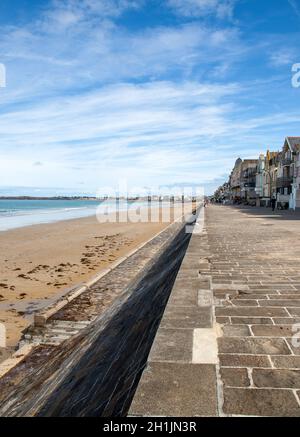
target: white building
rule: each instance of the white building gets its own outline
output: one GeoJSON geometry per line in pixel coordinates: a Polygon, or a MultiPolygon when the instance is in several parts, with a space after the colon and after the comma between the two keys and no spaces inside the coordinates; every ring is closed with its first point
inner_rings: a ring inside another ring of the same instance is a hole
{"type": "Polygon", "coordinates": [[[256,182],[255,186],[255,190],[257,197],[257,206],[261,205],[262,198],[264,197],[264,178],[265,162],[265,158],[264,154],[260,154],[257,165],[256,182]]]}
{"type": "Polygon", "coordinates": [[[286,140],[288,143],[293,155],[293,177],[292,190],[290,198],[289,207],[295,210],[300,208],[300,137],[288,137],[286,140]]]}
{"type": "Polygon", "coordinates": [[[287,205],[291,209],[300,208],[300,169],[299,171],[300,163],[299,159],[300,145],[300,137],[287,137],[280,155],[277,177],[277,202],[282,205],[287,205]]]}

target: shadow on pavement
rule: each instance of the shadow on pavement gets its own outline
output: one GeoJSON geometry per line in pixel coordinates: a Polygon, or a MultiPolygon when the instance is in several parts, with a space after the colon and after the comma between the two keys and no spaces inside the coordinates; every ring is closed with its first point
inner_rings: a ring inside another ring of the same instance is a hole
{"type": "Polygon", "coordinates": [[[291,220],[300,221],[300,211],[286,210],[277,210],[277,209],[273,212],[271,208],[261,207],[256,207],[236,205],[223,205],[219,207],[225,208],[229,208],[237,210],[241,213],[248,214],[261,218],[265,218],[277,220],[291,220]]]}

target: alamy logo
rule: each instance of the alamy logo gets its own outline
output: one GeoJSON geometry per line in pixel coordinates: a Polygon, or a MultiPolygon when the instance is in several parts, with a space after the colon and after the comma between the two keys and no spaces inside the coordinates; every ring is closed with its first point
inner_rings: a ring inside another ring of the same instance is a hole
{"type": "Polygon", "coordinates": [[[0,347],[5,348],[6,346],[6,328],[4,324],[0,323],[0,347]]]}
{"type": "Polygon", "coordinates": [[[295,88],[299,88],[300,86],[300,63],[297,63],[292,66],[292,72],[295,74],[292,77],[292,86],[295,88]]]}

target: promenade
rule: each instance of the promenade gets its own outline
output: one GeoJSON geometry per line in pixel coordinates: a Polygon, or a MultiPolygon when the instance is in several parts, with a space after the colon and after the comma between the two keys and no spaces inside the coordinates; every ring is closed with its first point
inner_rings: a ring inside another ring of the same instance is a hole
{"type": "Polygon", "coordinates": [[[148,360],[148,366],[143,375],[131,407],[130,415],[161,416],[300,416],[300,340],[292,336],[300,330],[300,295],[300,213],[285,211],[280,212],[262,208],[220,206],[210,205],[205,212],[205,228],[201,235],[193,235],[168,303],[148,360]]]}

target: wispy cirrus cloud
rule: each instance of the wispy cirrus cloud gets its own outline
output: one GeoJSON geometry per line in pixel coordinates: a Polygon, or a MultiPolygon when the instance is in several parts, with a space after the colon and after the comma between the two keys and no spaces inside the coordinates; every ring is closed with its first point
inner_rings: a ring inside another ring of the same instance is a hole
{"type": "Polygon", "coordinates": [[[300,5],[297,0],[288,0],[288,2],[297,16],[300,18],[300,5]]]}
{"type": "Polygon", "coordinates": [[[44,26],[49,30],[51,29],[55,31],[76,25],[82,22],[92,20],[100,17],[105,18],[113,18],[118,17],[127,10],[140,8],[145,0],[80,0],[52,0],[50,7],[46,8],[39,24],[44,26]]]}
{"type": "Polygon", "coordinates": [[[281,124],[289,125],[292,129],[300,123],[300,114],[294,113],[274,112],[268,116],[258,117],[249,109],[242,109],[240,98],[241,92],[255,94],[254,88],[244,90],[237,84],[216,85],[193,82],[177,83],[156,81],[145,84],[122,84],[108,85],[99,89],[35,103],[30,110],[16,110],[1,117],[0,122],[1,141],[0,170],[3,185],[11,185],[12,177],[11,168],[14,167],[13,179],[16,185],[48,186],[51,179],[57,185],[89,191],[114,183],[116,178],[128,180],[131,185],[141,184],[149,186],[154,183],[167,184],[178,182],[208,183],[222,177],[225,171],[229,172],[237,150],[245,156],[256,156],[265,140],[265,130],[273,131],[270,141],[281,135],[280,128],[281,124]],[[32,162],[42,162],[43,166],[37,166],[32,167],[32,162]]]}
{"type": "Polygon", "coordinates": [[[278,66],[285,66],[289,65],[289,66],[293,64],[297,58],[297,52],[295,49],[291,48],[281,48],[283,49],[273,51],[273,52],[270,56],[270,60],[273,65],[278,66]]]}
{"type": "Polygon", "coordinates": [[[177,13],[187,17],[201,17],[209,15],[214,15],[219,18],[223,19],[232,17],[234,6],[237,0],[168,0],[168,3],[177,13]]]}
{"type": "Polygon", "coordinates": [[[53,92],[61,92],[93,86],[100,86],[105,83],[130,80],[156,80],[169,79],[171,75],[177,79],[202,78],[215,71],[217,65],[228,64],[243,56],[244,48],[240,43],[238,30],[234,28],[228,29],[212,29],[204,24],[187,23],[177,26],[160,26],[142,29],[133,33],[106,20],[100,23],[82,22],[77,24],[74,30],[68,32],[62,28],[53,33],[38,23],[24,28],[8,28],[0,42],[0,55],[6,62],[10,71],[10,86],[2,96],[2,102],[16,101],[53,92]]]}

